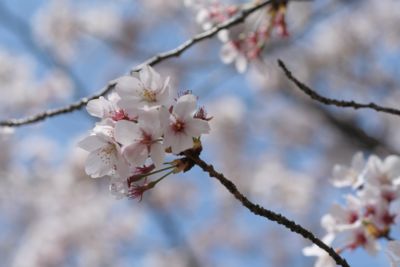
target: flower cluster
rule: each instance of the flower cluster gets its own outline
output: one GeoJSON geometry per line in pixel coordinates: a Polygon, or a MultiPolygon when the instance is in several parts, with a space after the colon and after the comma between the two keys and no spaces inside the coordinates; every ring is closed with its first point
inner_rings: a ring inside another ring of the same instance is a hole
{"type": "Polygon", "coordinates": [[[181,170],[175,161],[167,163],[168,167],[163,167],[166,152],[177,155],[185,150],[193,148],[194,144],[202,134],[208,133],[210,129],[207,116],[203,108],[197,109],[197,97],[187,92],[176,99],[169,85],[169,78],[163,79],[151,66],[144,66],[140,72],[132,76],[126,76],[116,79],[116,93],[111,94],[106,98],[102,97],[88,102],[87,109],[92,116],[101,118],[89,135],[80,142],[79,146],[89,152],[86,164],[86,173],[94,178],[105,176],[112,176],[111,191],[119,196],[141,197],[144,192],[151,188],[169,174],[181,170]],[[146,181],[148,177],[166,170],[170,171],[157,180],[150,182],[146,181]]]}
{"type": "MultiPolygon", "coordinates": [[[[370,254],[375,254],[380,248],[377,240],[381,238],[391,240],[390,232],[396,222],[396,218],[400,213],[399,209],[400,199],[400,158],[396,156],[389,156],[383,160],[372,154],[366,161],[361,153],[357,153],[353,158],[352,163],[350,167],[338,165],[334,167],[332,183],[337,187],[348,187],[352,188],[352,193],[345,196],[346,204],[342,206],[338,204],[334,204],[329,213],[323,216],[321,220],[322,225],[328,233],[323,240],[330,244],[335,240],[339,242],[337,251],[341,252],[347,249],[353,250],[359,247],[363,248],[370,254]]],[[[304,249],[304,254],[308,256],[317,256],[318,259],[315,266],[336,266],[335,262],[329,257],[327,253],[321,251],[318,247],[313,246],[304,249]]],[[[399,247],[396,243],[390,246],[398,250],[389,255],[400,255],[399,247]]],[[[394,256],[391,258],[394,263],[394,256]]]]}
{"type": "MultiPolygon", "coordinates": [[[[253,14],[245,23],[245,25],[239,26],[230,30],[224,30],[219,33],[219,38],[223,43],[220,54],[221,60],[226,64],[234,63],[238,72],[242,73],[246,71],[248,62],[259,58],[265,45],[270,38],[274,30],[282,37],[288,37],[288,31],[285,17],[286,11],[286,1],[269,5],[267,13],[264,8],[253,14]]],[[[197,21],[204,29],[208,29],[230,18],[239,12],[242,7],[238,5],[224,5],[217,2],[211,3],[190,3],[197,11],[197,21]]]]}

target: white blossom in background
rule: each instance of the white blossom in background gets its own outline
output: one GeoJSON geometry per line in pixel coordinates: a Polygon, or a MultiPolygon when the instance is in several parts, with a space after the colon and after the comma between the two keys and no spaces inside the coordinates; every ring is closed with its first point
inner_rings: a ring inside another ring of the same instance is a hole
{"type": "Polygon", "coordinates": [[[250,185],[250,191],[256,196],[266,201],[264,203],[275,203],[299,213],[306,213],[312,199],[315,186],[314,181],[306,175],[291,170],[284,166],[281,161],[264,155],[256,165],[254,173],[249,181],[250,185]]]}
{"type": "MultiPolygon", "coordinates": [[[[259,59],[265,45],[275,32],[282,37],[289,36],[287,28],[285,16],[286,12],[286,4],[282,3],[280,4],[273,4],[254,13],[244,22],[244,25],[240,25],[228,30],[223,30],[218,33],[219,38],[223,43],[220,53],[220,57],[223,63],[228,64],[234,63],[236,70],[240,73],[244,73],[247,69],[248,63],[259,59]]],[[[194,1],[186,0],[185,5],[192,8],[197,12],[196,21],[205,31],[227,20],[235,15],[248,4],[227,4],[216,1],[194,1]]]]}
{"type": "MultiPolygon", "coordinates": [[[[15,225],[7,230],[15,237],[11,243],[1,237],[0,242],[1,249],[10,255],[7,266],[20,267],[67,266],[72,256],[78,259],[77,266],[121,266],[115,256],[120,254],[118,246],[124,246],[133,239],[145,223],[142,211],[133,205],[125,205],[121,202],[117,202],[106,195],[99,188],[95,182],[87,178],[83,169],[84,158],[88,155],[82,150],[72,150],[64,165],[57,167],[47,165],[46,173],[42,169],[22,175],[14,171],[2,176],[0,183],[0,192],[2,196],[0,209],[7,222],[15,225]],[[23,192],[23,194],[15,194],[15,192],[23,192]],[[12,248],[8,247],[12,243],[12,248]]],[[[18,168],[27,168],[27,166],[18,166],[18,168]]]]}
{"type": "Polygon", "coordinates": [[[79,29],[77,20],[75,18],[76,13],[75,12],[69,1],[63,0],[59,1],[49,1],[47,5],[40,10],[38,12],[34,17],[33,22],[35,35],[38,42],[54,51],[62,60],[67,60],[73,56],[75,51],[74,44],[79,36],[79,29]]]}
{"type": "Polygon", "coordinates": [[[70,98],[72,87],[70,79],[64,74],[57,70],[48,71],[39,79],[36,77],[35,72],[36,65],[30,57],[12,54],[3,48],[0,48],[0,82],[4,89],[0,91],[0,110],[2,114],[7,114],[15,116],[40,109],[47,106],[51,102],[60,101],[70,98]]]}
{"type": "Polygon", "coordinates": [[[38,43],[50,50],[60,59],[67,62],[71,61],[77,52],[77,42],[86,34],[92,35],[98,38],[102,38],[106,40],[116,38],[123,25],[121,16],[117,11],[110,6],[96,6],[89,9],[82,7],[76,7],[72,1],[66,0],[53,0],[45,4],[35,15],[32,22],[35,36],[38,43]]]}
{"type": "MultiPolygon", "coordinates": [[[[329,214],[324,215],[321,220],[322,225],[329,234],[337,237],[338,241],[335,245],[340,253],[341,252],[348,249],[353,250],[359,247],[363,247],[369,254],[374,255],[381,249],[377,239],[384,238],[391,239],[390,232],[396,225],[396,219],[400,214],[399,206],[400,200],[400,196],[399,191],[400,187],[400,157],[392,155],[387,157],[383,160],[372,154],[366,161],[361,153],[357,153],[353,158],[351,167],[335,166],[334,173],[333,185],[337,187],[348,187],[352,188],[353,192],[346,195],[346,204],[343,206],[336,204],[333,205],[329,214]]],[[[389,254],[392,261],[395,254],[389,254]]],[[[318,260],[314,266],[320,266],[318,260]]]]}
{"type": "Polygon", "coordinates": [[[108,39],[116,38],[120,35],[120,31],[123,27],[123,22],[119,13],[113,6],[101,5],[95,8],[85,9],[80,12],[77,19],[81,29],[97,37],[108,39]]]}
{"type": "Polygon", "coordinates": [[[142,70],[132,76],[124,76],[113,81],[116,85],[116,93],[110,95],[106,98],[102,97],[90,101],[87,106],[88,113],[101,119],[89,135],[80,142],[79,146],[90,153],[86,163],[86,173],[94,178],[105,176],[111,176],[110,191],[118,197],[127,196],[141,199],[144,192],[152,188],[165,177],[173,172],[178,172],[182,170],[174,161],[167,163],[167,167],[163,166],[166,151],[177,155],[185,150],[193,148],[202,134],[209,133],[210,127],[208,122],[211,118],[207,117],[204,108],[197,109],[197,99],[194,95],[187,93],[175,99],[169,84],[169,77],[165,79],[150,66],[143,66],[142,70]],[[146,177],[169,169],[167,174],[156,180],[149,182],[146,177]]]}

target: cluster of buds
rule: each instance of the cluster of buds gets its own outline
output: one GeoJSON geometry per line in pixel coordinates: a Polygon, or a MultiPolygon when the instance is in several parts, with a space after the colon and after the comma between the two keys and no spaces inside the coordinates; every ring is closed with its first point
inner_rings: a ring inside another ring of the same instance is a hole
{"type": "Polygon", "coordinates": [[[140,72],[130,76],[121,77],[115,80],[115,93],[110,94],[107,98],[102,97],[90,101],[87,106],[87,110],[91,115],[101,119],[87,137],[80,141],[79,146],[89,152],[85,168],[87,174],[94,178],[106,176],[111,176],[110,191],[118,196],[128,196],[134,198],[141,198],[144,192],[152,188],[159,182],[170,174],[184,170],[181,166],[181,159],[165,163],[164,160],[167,153],[178,155],[182,152],[199,146],[200,135],[210,132],[209,120],[203,107],[197,110],[197,98],[188,91],[176,98],[169,84],[169,78],[163,79],[151,66],[144,66],[140,72]],[[164,172],[159,179],[148,181],[149,177],[164,172]]]}
{"type": "MultiPolygon", "coordinates": [[[[352,193],[345,196],[346,202],[345,207],[335,203],[331,209],[329,214],[322,216],[321,223],[327,232],[327,234],[324,239],[329,244],[336,240],[341,244],[334,245],[339,253],[348,249],[353,250],[359,247],[364,248],[369,254],[373,255],[380,250],[378,239],[386,239],[395,243],[388,247],[400,248],[396,245],[397,241],[393,241],[390,235],[391,230],[396,223],[396,219],[400,213],[399,207],[400,201],[400,158],[396,156],[389,156],[383,160],[372,154],[366,161],[361,153],[357,153],[353,158],[352,163],[350,167],[338,165],[334,166],[332,184],[337,187],[348,187],[352,189],[352,193]]],[[[336,266],[335,262],[325,253],[316,247],[312,246],[304,249],[304,254],[310,256],[317,256],[318,259],[315,266],[336,266]]],[[[394,254],[400,255],[400,250],[394,254]]]]}
{"type": "MultiPolygon", "coordinates": [[[[263,49],[270,38],[274,31],[281,37],[285,37],[289,36],[285,17],[287,1],[278,1],[269,5],[268,9],[262,9],[255,13],[246,21],[244,25],[237,27],[232,30],[224,30],[219,33],[219,38],[223,43],[220,55],[222,61],[226,64],[234,63],[238,72],[243,73],[247,68],[248,62],[258,59],[261,55],[263,49]]],[[[225,5],[218,3],[203,3],[203,5],[199,4],[195,5],[197,12],[197,22],[202,25],[203,29],[208,29],[230,18],[239,12],[243,6],[235,5],[225,5]]],[[[253,4],[257,4],[256,0],[253,4]]]]}

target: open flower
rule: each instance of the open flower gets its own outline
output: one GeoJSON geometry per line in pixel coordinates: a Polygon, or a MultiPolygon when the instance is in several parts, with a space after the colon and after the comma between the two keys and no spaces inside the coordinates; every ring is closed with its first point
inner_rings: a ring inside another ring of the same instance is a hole
{"type": "Polygon", "coordinates": [[[154,69],[147,65],[145,65],[136,77],[132,76],[124,76],[116,80],[116,90],[122,99],[118,103],[118,105],[125,109],[126,108],[136,107],[137,108],[150,107],[164,105],[169,105],[171,100],[169,82],[169,76],[164,81],[161,77],[154,69]]]}
{"type": "Polygon", "coordinates": [[[86,173],[93,178],[101,177],[107,175],[113,176],[115,175],[123,177],[127,176],[128,172],[128,165],[122,157],[119,145],[115,141],[113,136],[114,130],[110,123],[102,124],[96,126],[91,134],[78,143],[79,146],[90,153],[88,156],[85,167],[86,173]]]}
{"type": "MultiPolygon", "coordinates": [[[[327,252],[321,249],[321,248],[314,244],[314,245],[307,247],[303,249],[303,254],[306,256],[313,256],[317,257],[314,267],[335,267],[336,263],[335,262],[327,252]]],[[[322,240],[325,244],[330,245],[333,241],[336,235],[332,234],[327,234],[322,240]]]]}
{"type": "Polygon", "coordinates": [[[341,165],[335,165],[333,171],[333,175],[332,182],[335,187],[344,187],[351,186],[354,188],[356,188],[363,184],[364,181],[363,170],[366,164],[363,154],[360,151],[353,156],[351,166],[349,167],[341,165]]]}
{"type": "Polygon", "coordinates": [[[121,99],[118,95],[112,92],[107,99],[102,96],[97,99],[90,100],[88,103],[86,108],[89,114],[95,117],[105,119],[110,118],[115,121],[126,119],[135,119],[137,112],[136,108],[132,107],[128,109],[122,109],[118,107],[117,102],[121,99]]]}
{"type": "Polygon", "coordinates": [[[161,109],[161,123],[164,130],[164,147],[171,147],[172,153],[177,154],[193,146],[193,138],[198,137],[202,134],[209,133],[210,129],[209,122],[201,119],[193,118],[196,111],[196,96],[189,94],[181,96],[170,112],[165,107],[161,109]]]}
{"type": "Polygon", "coordinates": [[[126,120],[118,121],[115,126],[115,137],[116,141],[122,144],[122,154],[129,163],[136,167],[141,166],[145,163],[146,159],[150,156],[156,167],[160,167],[162,165],[164,157],[164,151],[161,142],[162,131],[161,130],[159,118],[159,111],[154,108],[144,111],[142,111],[139,116],[138,123],[131,122],[126,120]]]}

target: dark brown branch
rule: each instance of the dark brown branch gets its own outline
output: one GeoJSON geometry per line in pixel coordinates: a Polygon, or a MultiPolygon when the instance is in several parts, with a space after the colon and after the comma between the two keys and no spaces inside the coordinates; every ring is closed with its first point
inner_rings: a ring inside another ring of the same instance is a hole
{"type": "Polygon", "coordinates": [[[173,57],[178,57],[183,52],[195,44],[203,40],[211,38],[217,34],[221,30],[230,28],[235,25],[242,23],[249,15],[261,8],[269,4],[273,3],[275,2],[271,0],[269,1],[264,1],[258,4],[244,9],[237,15],[223,22],[212,28],[197,35],[191,39],[186,41],[176,48],[172,50],[162,53],[153,57],[146,61],[142,64],[135,68],[131,70],[131,73],[138,71],[144,65],[153,65],[158,63],[166,59],[173,57]]]}
{"type": "Polygon", "coordinates": [[[301,82],[295,77],[293,75],[289,69],[288,69],[283,61],[278,59],[278,63],[284,72],[288,79],[292,81],[299,89],[311,98],[323,104],[327,105],[331,105],[344,108],[363,109],[372,109],[376,111],[390,114],[400,116],[400,110],[394,108],[384,107],[371,102],[367,104],[363,103],[359,103],[354,101],[349,101],[333,99],[323,96],[319,94],[308,86],[301,82]]]}
{"type": "Polygon", "coordinates": [[[13,119],[2,121],[0,121],[0,126],[4,126],[13,127],[25,125],[35,123],[46,119],[55,116],[72,112],[80,109],[87,104],[90,100],[95,99],[108,93],[115,87],[116,83],[111,83],[106,87],[99,93],[92,96],[88,98],[83,98],[76,102],[67,106],[61,108],[53,109],[48,110],[31,116],[19,119],[13,119]]]}
{"type": "Polygon", "coordinates": [[[254,214],[264,217],[279,224],[311,241],[320,248],[327,252],[335,261],[339,265],[345,267],[350,267],[346,260],[339,255],[334,249],[327,245],[312,233],[300,225],[278,213],[272,211],[264,208],[259,205],[252,202],[248,199],[239,191],[234,183],[228,179],[222,174],[216,171],[213,166],[208,164],[201,159],[200,159],[198,155],[194,153],[186,152],[185,156],[190,159],[205,172],[206,172],[210,175],[208,176],[216,178],[237,200],[238,200],[250,211],[254,214]]]}
{"type": "MultiPolygon", "coordinates": [[[[258,10],[273,2],[272,0],[264,1],[256,5],[243,9],[241,12],[224,22],[219,24],[211,29],[198,34],[191,39],[183,43],[176,48],[163,53],[160,53],[134,68],[130,73],[139,71],[143,65],[149,65],[153,66],[167,59],[174,57],[178,57],[185,51],[197,43],[214,36],[220,31],[224,29],[227,29],[235,25],[242,23],[249,15],[258,10]]],[[[46,119],[47,118],[75,111],[80,109],[86,105],[88,101],[105,95],[115,87],[116,83],[112,83],[97,94],[87,98],[83,98],[75,103],[61,108],[50,110],[28,117],[20,119],[13,119],[0,121],[0,126],[4,126],[15,127],[38,122],[46,119]]]]}

